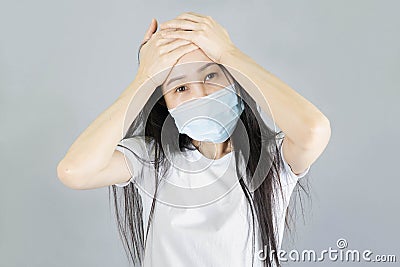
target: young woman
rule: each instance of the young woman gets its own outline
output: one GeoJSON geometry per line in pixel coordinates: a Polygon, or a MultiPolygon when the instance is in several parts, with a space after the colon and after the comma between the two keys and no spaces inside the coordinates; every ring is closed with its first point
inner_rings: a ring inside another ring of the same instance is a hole
{"type": "Polygon", "coordinates": [[[135,79],[113,104],[101,114],[75,141],[57,168],[59,178],[65,185],[75,189],[87,189],[112,186],[118,225],[125,249],[134,263],[145,266],[280,266],[276,251],[280,249],[291,194],[326,147],[330,138],[330,124],[328,119],[312,104],[275,76],[264,69],[237,48],[231,41],[226,30],[208,16],[187,12],[170,21],[161,24],[157,33],[157,21],[153,19],[140,48],[140,65],[135,79]],[[282,131],[276,132],[266,125],[268,116],[282,131]]]}

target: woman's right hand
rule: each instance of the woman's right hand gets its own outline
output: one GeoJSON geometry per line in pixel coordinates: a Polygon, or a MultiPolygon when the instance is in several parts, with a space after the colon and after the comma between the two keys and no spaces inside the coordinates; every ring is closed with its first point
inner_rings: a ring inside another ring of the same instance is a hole
{"type": "Polygon", "coordinates": [[[189,41],[181,39],[166,39],[162,37],[160,33],[164,31],[173,31],[176,29],[163,29],[157,32],[157,20],[153,19],[152,20],[151,24],[144,37],[141,48],[139,52],[139,63],[138,75],[142,76],[145,80],[150,79],[154,82],[156,87],[163,84],[171,69],[183,55],[200,48],[189,41]]]}

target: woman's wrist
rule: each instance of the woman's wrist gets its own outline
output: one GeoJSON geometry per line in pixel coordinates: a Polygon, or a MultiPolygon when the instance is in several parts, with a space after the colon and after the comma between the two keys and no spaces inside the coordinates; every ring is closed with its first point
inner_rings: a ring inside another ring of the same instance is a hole
{"type": "Polygon", "coordinates": [[[233,44],[229,46],[224,50],[224,51],[220,58],[220,62],[219,63],[223,65],[229,65],[229,64],[234,58],[238,56],[241,51],[234,45],[233,44]]]}
{"type": "Polygon", "coordinates": [[[138,72],[134,79],[128,86],[120,95],[118,98],[121,99],[131,99],[134,94],[137,94],[135,93],[146,84],[153,84],[150,78],[143,74],[139,72],[138,72]]]}
{"type": "Polygon", "coordinates": [[[137,72],[136,76],[135,77],[134,82],[138,83],[139,84],[143,84],[149,82],[149,81],[152,82],[151,77],[150,75],[149,75],[145,72],[140,69],[137,72]]]}

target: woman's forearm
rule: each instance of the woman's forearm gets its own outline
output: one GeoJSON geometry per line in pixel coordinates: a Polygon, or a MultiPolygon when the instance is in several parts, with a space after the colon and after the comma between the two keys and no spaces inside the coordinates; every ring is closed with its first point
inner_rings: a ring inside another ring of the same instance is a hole
{"type": "Polygon", "coordinates": [[[79,136],[70,147],[65,156],[60,162],[57,168],[58,176],[61,178],[76,180],[83,179],[103,169],[108,163],[118,143],[124,136],[133,120],[135,119],[154,90],[154,86],[150,83],[146,82],[141,76],[137,75],[131,83],[122,93],[117,100],[97,117],[79,136]]]}
{"type": "Polygon", "coordinates": [[[269,115],[280,129],[294,142],[305,148],[313,141],[314,133],[318,134],[329,128],[329,121],[313,104],[299,94],[278,78],[260,66],[252,59],[237,48],[233,48],[222,57],[221,62],[257,103],[265,113],[269,115]]]}

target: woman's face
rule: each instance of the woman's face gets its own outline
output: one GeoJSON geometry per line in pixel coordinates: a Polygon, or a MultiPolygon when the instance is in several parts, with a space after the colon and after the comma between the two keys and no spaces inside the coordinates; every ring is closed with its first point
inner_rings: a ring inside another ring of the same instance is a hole
{"type": "Polygon", "coordinates": [[[226,76],[218,64],[210,60],[200,48],[193,51],[182,56],[172,69],[162,86],[163,95],[168,109],[171,109],[188,100],[205,96],[217,91],[229,85],[229,82],[226,76]]]}

